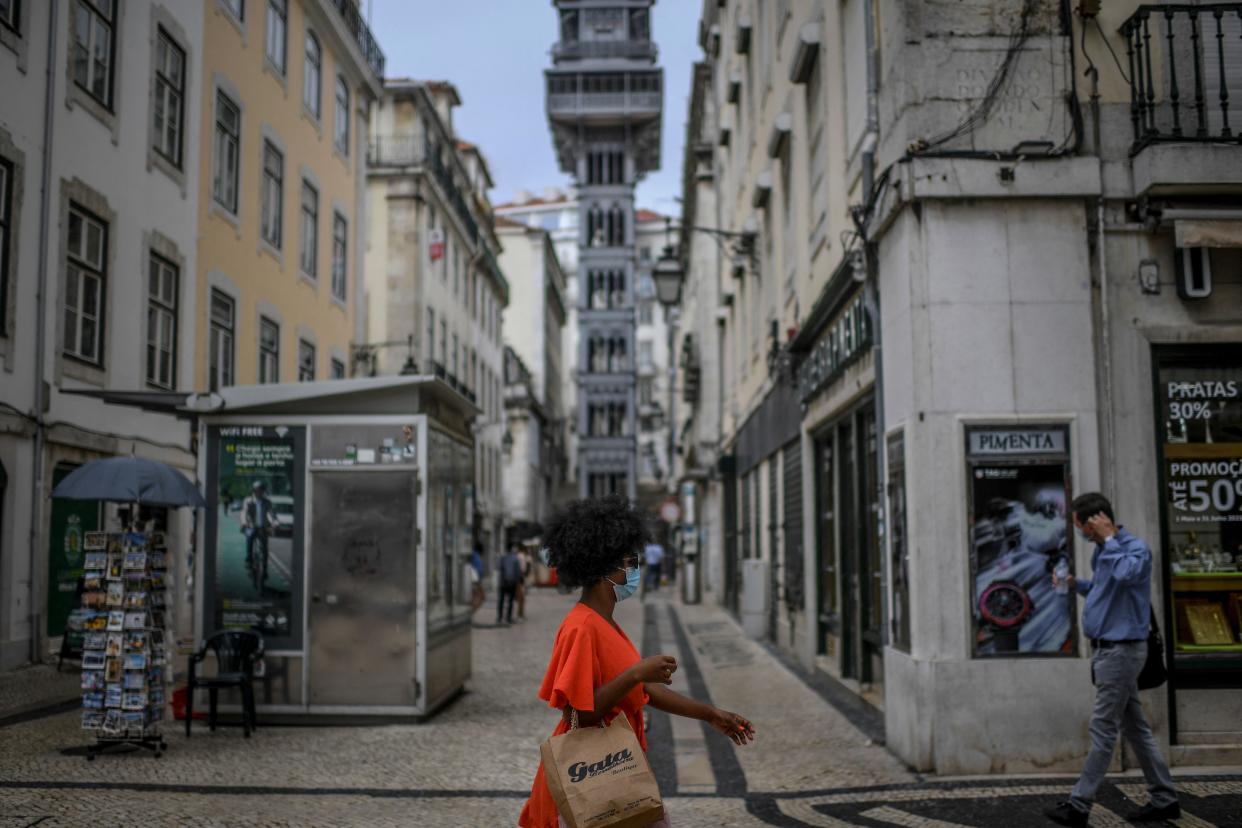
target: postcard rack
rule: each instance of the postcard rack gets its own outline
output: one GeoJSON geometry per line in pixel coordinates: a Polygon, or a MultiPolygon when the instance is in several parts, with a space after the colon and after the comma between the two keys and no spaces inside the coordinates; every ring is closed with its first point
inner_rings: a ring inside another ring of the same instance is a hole
{"type": "Polygon", "coordinates": [[[83,636],[82,673],[82,728],[95,733],[96,743],[86,748],[88,761],[111,746],[132,745],[151,750],[157,758],[167,747],[159,729],[164,713],[166,664],[167,554],[163,533],[117,532],[86,532],[82,603],[77,613],[83,636]]]}

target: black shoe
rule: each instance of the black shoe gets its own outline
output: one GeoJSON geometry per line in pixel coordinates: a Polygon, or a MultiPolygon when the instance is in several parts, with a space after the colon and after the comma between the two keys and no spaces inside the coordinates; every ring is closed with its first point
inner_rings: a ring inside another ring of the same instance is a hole
{"type": "Polygon", "coordinates": [[[1176,820],[1181,817],[1180,804],[1176,802],[1162,807],[1158,807],[1149,802],[1138,811],[1128,817],[1128,821],[1134,823],[1146,823],[1176,820]]]}
{"type": "Polygon", "coordinates": [[[1085,828],[1088,824],[1088,814],[1076,808],[1066,800],[1044,811],[1045,816],[1055,823],[1072,828],[1085,828]]]}

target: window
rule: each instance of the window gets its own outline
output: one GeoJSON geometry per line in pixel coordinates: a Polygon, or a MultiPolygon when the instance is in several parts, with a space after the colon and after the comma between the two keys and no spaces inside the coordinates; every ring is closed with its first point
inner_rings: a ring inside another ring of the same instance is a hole
{"type": "Polygon", "coordinates": [[[0,336],[9,334],[6,326],[9,277],[9,259],[12,242],[11,235],[12,218],[11,185],[13,174],[13,165],[0,157],[0,336]]]}
{"type": "Polygon", "coordinates": [[[147,325],[146,381],[151,386],[170,390],[176,387],[176,342],[177,330],[178,268],[158,255],[151,254],[149,263],[147,325]]]}
{"type": "Polygon", "coordinates": [[[313,278],[317,278],[317,240],[318,194],[316,188],[307,181],[302,180],[301,203],[300,267],[305,274],[313,278]]]}
{"type": "Polygon", "coordinates": [[[221,91],[217,90],[213,182],[213,196],[216,202],[235,216],[238,211],[240,109],[221,91]]]}
{"type": "Polygon", "coordinates": [[[654,383],[651,377],[645,377],[638,380],[638,400],[640,405],[649,406],[654,404],[654,383]]]}
{"type": "Polygon", "coordinates": [[[435,361],[435,343],[436,319],[434,309],[429,306],[427,309],[427,334],[426,357],[429,368],[431,363],[435,361]]]}
{"type": "Polygon", "coordinates": [[[180,170],[182,161],[182,137],[184,125],[185,53],[161,27],[157,34],[156,57],[155,96],[153,109],[155,141],[154,148],[180,170]]]}
{"type": "Polygon", "coordinates": [[[337,75],[335,97],[336,105],[334,127],[334,140],[336,148],[344,155],[348,155],[350,134],[350,95],[348,86],[344,78],[337,75]]]}
{"type": "Polygon", "coordinates": [[[452,349],[450,353],[451,365],[450,373],[456,380],[458,376],[458,361],[459,341],[458,336],[455,332],[452,336],[452,349]]]}
{"type": "Polygon", "coordinates": [[[72,46],[74,82],[107,109],[112,109],[112,77],[115,42],[114,18],[115,14],[115,0],[76,0],[73,20],[74,40],[72,46]]]}
{"type": "Polygon", "coordinates": [[[335,358],[332,358],[330,362],[331,379],[346,379],[346,374],[345,365],[343,361],[335,358]]]}
{"type": "Polygon", "coordinates": [[[346,298],[347,274],[347,223],[344,217],[338,213],[334,213],[333,228],[333,244],[332,267],[331,289],[333,297],[343,302],[346,298]]]}
{"type": "Polygon", "coordinates": [[[0,23],[14,31],[20,33],[20,0],[0,0],[0,23]]]}
{"type": "Polygon", "coordinates": [[[244,20],[244,0],[222,0],[223,3],[238,20],[244,20]]]}
{"type": "Polygon", "coordinates": [[[108,229],[106,224],[72,204],[68,220],[64,331],[64,351],[66,355],[101,366],[103,357],[103,315],[106,304],[105,267],[108,229]]]}
{"type": "Polygon", "coordinates": [[[314,381],[315,377],[316,350],[313,344],[305,340],[299,340],[298,349],[298,382],[309,382],[314,381]]]}
{"type": "Polygon", "coordinates": [[[638,312],[638,323],[646,325],[653,324],[653,304],[650,300],[639,303],[638,312]]]}
{"type": "Polygon", "coordinates": [[[286,73],[286,38],[288,11],[287,0],[268,0],[266,19],[266,57],[282,76],[286,73]]]}
{"type": "Polygon", "coordinates": [[[261,235],[263,240],[277,250],[282,247],[283,199],[283,154],[269,141],[265,140],[263,152],[263,171],[261,201],[261,235]]]}
{"type": "Polygon", "coordinates": [[[440,358],[444,366],[447,371],[448,361],[447,328],[446,320],[442,317],[440,323],[440,358]]]}
{"type": "Polygon", "coordinates": [[[231,298],[217,290],[211,290],[208,380],[209,391],[214,391],[233,385],[235,381],[234,365],[235,319],[235,303],[231,298]]]}
{"type": "Polygon", "coordinates": [[[306,35],[303,86],[303,102],[305,107],[317,121],[320,116],[320,99],[322,55],[320,45],[314,34],[308,31],[306,35]]]}
{"type": "Polygon", "coordinates": [[[277,323],[266,317],[261,317],[259,328],[259,384],[279,383],[279,369],[280,329],[277,323]]]}
{"type": "Polygon", "coordinates": [[[640,341],[639,346],[638,359],[640,368],[649,368],[653,367],[653,343],[650,341],[640,341]]]}

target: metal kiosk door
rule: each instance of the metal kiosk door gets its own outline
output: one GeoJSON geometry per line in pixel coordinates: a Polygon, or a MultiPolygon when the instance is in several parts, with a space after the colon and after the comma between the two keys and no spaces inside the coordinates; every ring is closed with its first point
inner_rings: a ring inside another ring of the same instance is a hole
{"type": "Polygon", "coordinates": [[[368,466],[316,471],[312,474],[312,539],[310,570],[309,640],[309,698],[312,705],[408,707],[416,705],[417,499],[417,466],[396,467],[368,466]]]}

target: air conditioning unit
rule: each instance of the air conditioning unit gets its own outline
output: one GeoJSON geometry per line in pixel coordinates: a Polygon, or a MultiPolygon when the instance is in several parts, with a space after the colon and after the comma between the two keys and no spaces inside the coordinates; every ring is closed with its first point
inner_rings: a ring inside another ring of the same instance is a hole
{"type": "Polygon", "coordinates": [[[1212,293],[1212,284],[1210,264],[1210,248],[1204,247],[1177,247],[1176,264],[1176,284],[1179,297],[1184,300],[1207,299],[1212,293]]]}

